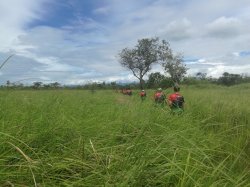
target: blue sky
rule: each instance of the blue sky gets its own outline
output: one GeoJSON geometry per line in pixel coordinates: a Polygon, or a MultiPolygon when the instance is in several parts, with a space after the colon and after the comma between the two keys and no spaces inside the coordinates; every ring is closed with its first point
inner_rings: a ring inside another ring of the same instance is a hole
{"type": "MultiPolygon", "coordinates": [[[[250,29],[249,25],[250,19],[250,2],[246,0],[192,0],[188,1],[183,0],[79,0],[9,0],[0,2],[0,63],[11,54],[16,54],[0,71],[0,83],[4,85],[5,81],[29,83],[34,81],[53,82],[57,81],[63,84],[83,84],[90,81],[132,81],[136,80],[130,72],[123,69],[118,62],[117,54],[122,48],[134,46],[138,39],[157,36],[170,42],[173,51],[183,53],[185,62],[189,68],[188,74],[192,75],[200,71],[206,73],[210,76],[218,77],[225,71],[232,73],[250,73],[250,29]]],[[[160,66],[155,66],[151,72],[158,71],[164,73],[160,66]]]]}

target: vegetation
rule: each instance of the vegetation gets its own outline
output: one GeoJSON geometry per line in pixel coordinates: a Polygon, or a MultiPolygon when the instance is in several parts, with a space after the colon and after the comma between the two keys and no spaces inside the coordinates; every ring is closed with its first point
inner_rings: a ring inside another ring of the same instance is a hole
{"type": "Polygon", "coordinates": [[[173,54],[173,53],[168,42],[164,41],[166,40],[159,41],[159,38],[147,38],[139,40],[138,39],[138,43],[134,49],[125,48],[118,54],[120,59],[120,64],[127,69],[132,71],[134,76],[139,79],[140,88],[143,89],[144,82],[143,78],[151,69],[153,64],[160,63],[163,67],[165,71],[170,77],[173,82],[179,84],[187,72],[187,68],[183,62],[183,56],[180,54],[173,54]]]}
{"type": "MultiPolygon", "coordinates": [[[[138,89],[142,86],[136,82],[122,84],[115,82],[90,82],[83,85],[63,85],[57,82],[50,83],[46,84],[41,82],[34,82],[33,85],[25,85],[21,83],[14,82],[14,83],[8,80],[5,85],[0,86],[0,90],[2,88],[14,90],[24,90],[37,89],[41,90],[70,89],[82,89],[96,91],[94,90],[112,89],[116,89],[116,90],[125,88],[138,89]]],[[[245,83],[250,83],[250,77],[246,75],[234,74],[229,73],[225,71],[222,76],[218,78],[207,77],[206,73],[199,72],[194,76],[190,76],[182,78],[181,83],[188,86],[193,85],[204,87],[208,84],[222,85],[227,86],[232,86],[245,83]]],[[[165,88],[172,87],[175,83],[171,77],[164,75],[159,72],[156,72],[149,74],[148,79],[145,83],[144,87],[150,89],[155,89],[160,87],[165,88]]]]}
{"type": "Polygon", "coordinates": [[[158,72],[153,73],[149,74],[149,78],[147,82],[147,88],[155,89],[158,88],[168,88],[173,86],[174,84],[174,83],[170,77],[166,77],[166,76],[158,72]]]}
{"type": "MultiPolygon", "coordinates": [[[[250,186],[250,144],[249,140],[250,132],[249,124],[250,120],[250,102],[248,98],[250,91],[250,85],[248,84],[226,87],[208,84],[203,88],[194,86],[182,87],[182,92],[186,101],[186,108],[184,114],[180,116],[171,115],[167,107],[155,106],[150,98],[154,91],[147,91],[148,97],[143,103],[136,92],[131,97],[109,90],[101,90],[94,92],[83,90],[0,90],[0,186],[111,186],[250,186]]],[[[173,92],[166,89],[165,93],[173,92]]]]}
{"type": "Polygon", "coordinates": [[[179,55],[173,55],[170,57],[164,60],[163,66],[166,73],[167,72],[169,74],[171,79],[174,84],[179,84],[184,77],[187,72],[188,69],[184,63],[183,65],[183,59],[182,55],[178,54],[179,55]]]}
{"type": "Polygon", "coordinates": [[[158,52],[158,59],[161,63],[165,72],[170,76],[170,78],[174,84],[179,84],[187,72],[188,69],[183,62],[183,57],[180,53],[178,54],[173,54],[172,50],[170,48],[169,43],[164,40],[162,40],[162,44],[159,45],[158,52]]]}
{"type": "Polygon", "coordinates": [[[144,80],[143,79],[144,75],[151,69],[152,65],[158,62],[158,56],[157,52],[158,46],[158,38],[153,38],[149,39],[148,38],[144,39],[138,40],[138,44],[133,49],[125,48],[119,53],[120,63],[121,65],[127,69],[132,71],[133,75],[139,80],[141,89],[143,89],[144,80]]]}
{"type": "MultiPolygon", "coordinates": [[[[235,74],[227,73],[229,72],[224,72],[222,76],[218,78],[208,77],[207,77],[206,73],[199,72],[194,76],[182,77],[181,79],[181,83],[188,86],[193,85],[199,85],[204,87],[208,84],[212,84],[228,86],[233,86],[238,84],[249,83],[250,83],[250,77],[246,75],[235,74]]],[[[173,86],[175,82],[179,82],[178,81],[174,81],[171,77],[168,77],[164,75],[159,72],[155,72],[150,74],[147,83],[147,88],[153,88],[162,87],[167,88],[173,86]]]]}
{"type": "Polygon", "coordinates": [[[244,77],[238,74],[231,74],[227,72],[224,72],[222,77],[219,78],[218,81],[221,85],[222,84],[228,86],[234,85],[239,83],[243,81],[244,78],[242,78],[244,77]]]}
{"type": "Polygon", "coordinates": [[[9,56],[1,63],[0,64],[0,71],[4,66],[7,62],[8,62],[10,58],[14,56],[13,54],[9,56]]]}

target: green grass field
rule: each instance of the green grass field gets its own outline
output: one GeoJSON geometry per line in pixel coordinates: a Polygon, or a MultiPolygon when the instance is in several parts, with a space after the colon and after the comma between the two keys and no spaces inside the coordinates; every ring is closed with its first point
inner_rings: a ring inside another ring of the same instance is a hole
{"type": "MultiPolygon", "coordinates": [[[[170,114],[168,107],[154,106],[152,99],[153,91],[149,92],[147,100],[142,103],[137,92],[131,97],[122,95],[113,91],[96,91],[93,95],[90,91],[74,90],[28,91],[0,90],[0,186],[137,186],[225,186],[250,186],[250,85],[242,85],[229,88],[216,86],[202,87],[184,87],[181,91],[185,98],[186,109],[183,115],[179,116],[170,114]]],[[[172,90],[167,90],[168,94],[172,90]]]]}

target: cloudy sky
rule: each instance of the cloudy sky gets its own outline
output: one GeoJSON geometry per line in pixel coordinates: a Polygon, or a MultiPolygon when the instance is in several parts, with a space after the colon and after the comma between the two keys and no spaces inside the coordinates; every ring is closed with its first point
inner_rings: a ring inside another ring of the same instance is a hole
{"type": "MultiPolygon", "coordinates": [[[[81,84],[87,81],[118,81],[135,80],[131,73],[125,70],[119,65],[117,55],[120,50],[126,47],[133,47],[138,39],[157,36],[168,41],[173,51],[183,53],[187,65],[190,69],[188,74],[194,74],[200,71],[205,72],[210,76],[219,77],[223,72],[236,73],[250,73],[250,0],[144,0],[0,0],[0,62],[4,61],[9,55],[15,54],[0,71],[0,83],[5,83],[6,81],[28,83],[36,81],[49,82],[59,82],[63,84],[81,84]]],[[[153,71],[160,71],[161,67],[154,67],[153,71]]]]}

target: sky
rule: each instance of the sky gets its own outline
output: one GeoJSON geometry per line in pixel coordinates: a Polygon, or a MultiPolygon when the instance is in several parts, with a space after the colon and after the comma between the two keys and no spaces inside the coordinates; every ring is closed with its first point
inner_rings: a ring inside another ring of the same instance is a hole
{"type": "MultiPolygon", "coordinates": [[[[168,41],[174,53],[182,53],[184,57],[184,62],[189,69],[187,75],[194,75],[198,72],[207,73],[208,76],[219,77],[224,72],[243,74],[250,74],[250,0],[135,0],[6,0],[0,0],[0,64],[10,55],[15,54],[0,71],[0,84],[5,84],[7,80],[17,83],[29,84],[36,81],[40,81],[45,83],[56,82],[63,84],[82,84],[95,81],[118,82],[137,81],[131,72],[124,69],[119,63],[118,53],[125,47],[131,48],[135,46],[138,39],[156,37],[168,41]]],[[[154,66],[151,72],[164,72],[162,66],[154,66]]]]}

